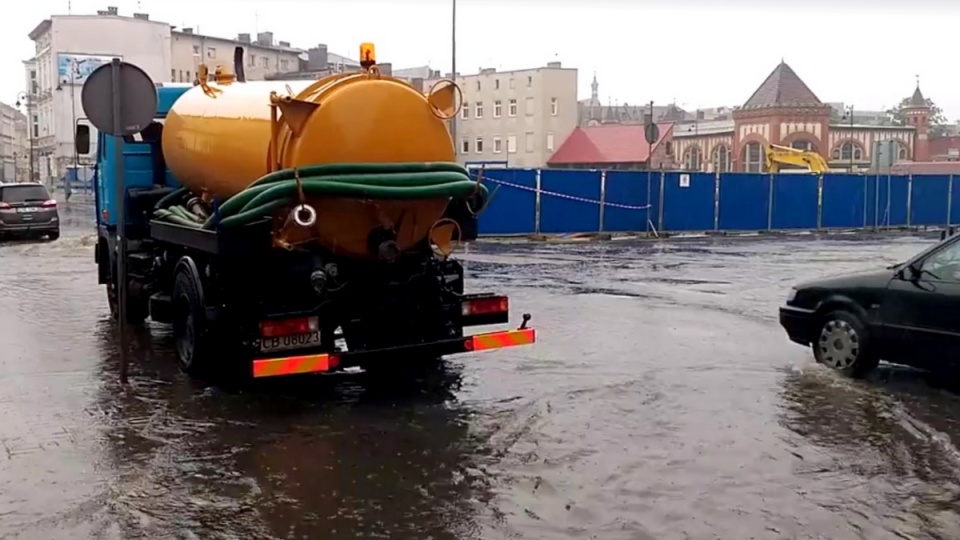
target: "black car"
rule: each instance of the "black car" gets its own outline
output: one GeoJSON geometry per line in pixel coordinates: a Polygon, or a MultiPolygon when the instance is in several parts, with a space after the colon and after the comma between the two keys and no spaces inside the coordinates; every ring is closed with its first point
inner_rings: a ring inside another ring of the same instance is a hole
{"type": "Polygon", "coordinates": [[[779,313],[780,322],[791,340],[802,345],[811,345],[817,362],[851,376],[859,376],[874,368],[880,360],[927,369],[956,366],[960,361],[960,235],[948,237],[905,262],[884,269],[812,281],[793,287],[779,313]]]}
{"type": "Polygon", "coordinates": [[[7,237],[38,237],[46,236],[51,240],[56,240],[60,234],[60,223],[57,203],[51,196],[46,187],[38,183],[0,183],[0,238],[7,237]]]}

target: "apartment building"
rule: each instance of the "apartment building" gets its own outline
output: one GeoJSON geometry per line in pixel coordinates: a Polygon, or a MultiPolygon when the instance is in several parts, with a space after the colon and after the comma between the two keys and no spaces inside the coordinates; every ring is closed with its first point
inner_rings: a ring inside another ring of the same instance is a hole
{"type": "Polygon", "coordinates": [[[196,79],[200,61],[212,68],[222,65],[232,70],[234,49],[237,45],[245,48],[245,74],[249,80],[264,79],[276,72],[297,69],[303,52],[282,41],[275,42],[271,32],[258,33],[254,41],[249,34],[240,34],[236,40],[203,35],[191,28],[178,29],[165,22],[151,20],[149,14],[139,12],[123,17],[116,7],[109,7],[93,15],[54,15],[38,24],[28,35],[35,45],[34,57],[24,62],[27,90],[18,98],[28,118],[28,137],[33,143],[35,163],[35,179],[50,184],[63,177],[68,167],[74,166],[75,160],[86,165],[84,158],[74,155],[73,141],[74,125],[84,117],[80,92],[86,79],[97,67],[117,57],[137,65],[157,82],[191,82],[196,79]]]}
{"type": "Polygon", "coordinates": [[[25,181],[29,179],[29,161],[28,148],[26,142],[26,116],[15,107],[4,103],[0,103],[0,183],[4,182],[25,181]]]}
{"type": "Polygon", "coordinates": [[[254,41],[249,33],[238,34],[236,40],[198,34],[193,27],[171,30],[171,68],[168,80],[172,82],[192,82],[198,78],[197,70],[200,63],[204,63],[212,70],[221,65],[232,73],[234,52],[237,46],[244,47],[244,74],[248,80],[264,80],[277,73],[299,70],[301,56],[304,50],[293,48],[289,42],[281,41],[275,42],[273,32],[262,32],[257,34],[254,41]]]}
{"type": "MultiPolygon", "coordinates": [[[[482,69],[478,74],[457,76],[456,81],[463,93],[463,105],[454,127],[459,162],[467,164],[485,164],[491,166],[530,167],[543,167],[557,147],[578,124],[577,75],[576,68],[563,68],[560,62],[550,62],[544,67],[502,72],[495,69],[482,69]]],[[[424,86],[429,89],[433,81],[427,81],[424,86]]]]}

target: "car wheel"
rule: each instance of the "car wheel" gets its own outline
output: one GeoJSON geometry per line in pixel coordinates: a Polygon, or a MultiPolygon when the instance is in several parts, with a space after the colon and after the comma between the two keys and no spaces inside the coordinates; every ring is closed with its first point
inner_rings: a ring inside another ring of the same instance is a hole
{"type": "Polygon", "coordinates": [[[839,310],[829,313],[821,318],[815,341],[812,345],[817,362],[846,375],[856,377],[862,376],[877,366],[879,359],[873,352],[867,328],[857,316],[847,311],[839,310]]]}
{"type": "Polygon", "coordinates": [[[53,232],[47,234],[47,236],[49,241],[55,241],[59,239],[60,235],[60,231],[58,230],[53,232]]]}

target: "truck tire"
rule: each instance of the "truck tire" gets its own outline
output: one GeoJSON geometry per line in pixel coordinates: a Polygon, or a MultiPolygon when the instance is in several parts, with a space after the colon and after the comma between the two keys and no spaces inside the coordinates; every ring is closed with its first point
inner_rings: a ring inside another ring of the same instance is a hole
{"type": "Polygon", "coordinates": [[[847,376],[858,378],[873,370],[879,363],[879,357],[873,347],[867,327],[856,315],[844,310],[834,310],[820,317],[812,345],[813,351],[817,362],[847,376]]]}
{"type": "Polygon", "coordinates": [[[205,307],[195,275],[184,264],[175,273],[172,297],[173,317],[173,336],[178,360],[181,370],[192,376],[208,375],[208,368],[211,361],[212,343],[211,329],[206,317],[205,307]]]}
{"type": "MultiPolygon", "coordinates": [[[[148,316],[148,307],[146,303],[135,301],[131,302],[128,297],[125,313],[124,312],[126,324],[139,325],[143,324],[148,316]]],[[[111,280],[106,286],[107,290],[108,303],[110,310],[110,314],[113,320],[118,320],[119,314],[116,282],[112,277],[111,280]]]]}

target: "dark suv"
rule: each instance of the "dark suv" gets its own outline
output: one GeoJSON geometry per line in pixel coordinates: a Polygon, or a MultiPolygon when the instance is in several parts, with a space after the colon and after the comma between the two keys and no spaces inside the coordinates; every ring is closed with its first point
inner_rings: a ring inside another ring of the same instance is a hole
{"type": "Polygon", "coordinates": [[[46,187],[38,183],[0,183],[0,238],[12,236],[27,237],[37,237],[46,236],[51,240],[56,240],[60,234],[60,220],[56,201],[52,199],[46,187]]]}

